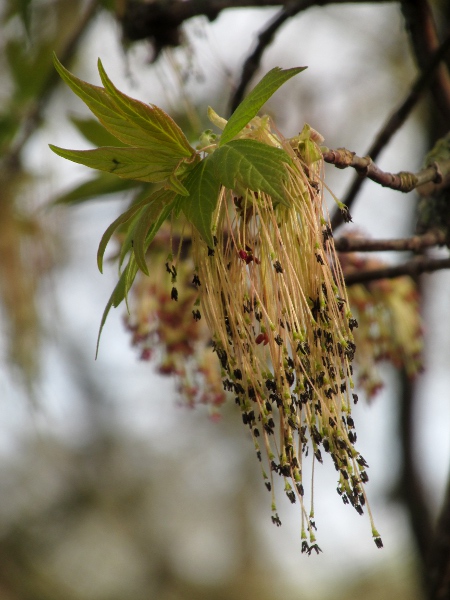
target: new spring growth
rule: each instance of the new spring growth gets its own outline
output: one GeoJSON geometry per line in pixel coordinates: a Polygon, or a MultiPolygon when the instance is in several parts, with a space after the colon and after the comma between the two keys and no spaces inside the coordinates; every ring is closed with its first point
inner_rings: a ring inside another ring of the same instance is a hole
{"type": "MultiPolygon", "coordinates": [[[[287,498],[301,508],[302,552],[320,552],[315,533],[313,490],[315,466],[329,454],[338,474],[337,490],[344,503],[352,505],[360,515],[369,508],[363,484],[368,481],[366,461],[355,448],[356,435],[351,410],[353,398],[352,364],[356,350],[352,331],[357,324],[350,310],[340,264],[335,253],[331,230],[323,210],[323,163],[319,144],[324,140],[307,124],[296,138],[285,140],[269,118],[256,115],[271,95],[284,83],[305,68],[273,69],[263,78],[227,121],[209,109],[209,118],[222,134],[204,133],[196,150],[191,146],[181,130],[163,110],[127,97],[112,84],[99,61],[99,71],[104,87],[93,86],[74,77],[55,59],[56,68],[74,92],[80,96],[109,132],[122,142],[121,146],[82,151],[51,147],[56,153],[68,159],[130,179],[156,184],[149,196],[134,203],[108,227],[99,245],[98,263],[101,270],[107,244],[119,226],[124,233],[120,255],[119,279],[104,312],[100,332],[110,309],[125,301],[138,271],[148,276],[156,267],[148,268],[148,258],[166,263],[172,307],[186,307],[186,297],[192,301],[193,327],[207,324],[219,367],[223,391],[231,393],[254,442],[272,504],[272,522],[281,525],[275,498],[274,476],[282,477],[287,498]],[[152,243],[166,221],[178,234],[170,234],[167,252],[152,255],[152,243]],[[185,254],[192,262],[191,277],[181,276],[186,270],[185,254]],[[307,471],[313,474],[312,482],[303,475],[307,471]]],[[[160,326],[165,311],[159,313],[160,326]]],[[[378,533],[374,542],[380,546],[378,533]]]]}

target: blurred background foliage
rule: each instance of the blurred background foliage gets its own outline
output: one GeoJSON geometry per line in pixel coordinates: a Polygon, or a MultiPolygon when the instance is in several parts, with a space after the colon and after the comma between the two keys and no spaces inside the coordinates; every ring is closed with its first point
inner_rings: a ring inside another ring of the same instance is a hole
{"type": "MultiPolygon", "coordinates": [[[[60,83],[51,63],[51,52],[80,77],[93,81],[98,54],[120,89],[167,109],[193,140],[203,127],[208,103],[224,116],[245,57],[275,8],[229,8],[210,21],[200,15],[179,26],[160,27],[139,42],[130,24],[139,10],[139,1],[0,0],[0,281],[2,333],[0,477],[0,599],[8,600],[222,599],[332,598],[419,600],[422,596],[420,548],[408,521],[402,481],[402,454],[397,435],[401,413],[401,378],[391,371],[384,373],[389,384],[373,408],[359,407],[360,437],[367,436],[373,481],[368,490],[383,525],[384,555],[375,549],[365,525],[341,512],[337,495],[318,505],[328,522],[322,556],[308,559],[300,555],[299,523],[287,516],[280,531],[269,526],[269,506],[251,448],[232,405],[223,408],[220,422],[209,419],[206,407],[191,411],[180,405],[174,387],[147,363],[137,363],[119,315],[107,328],[97,363],[93,361],[98,323],[115,276],[111,273],[102,279],[95,271],[95,247],[103,230],[125,204],[147,189],[66,163],[51,155],[46,143],[108,145],[107,135],[60,83]]],[[[322,132],[329,147],[347,146],[362,155],[386,116],[406,93],[416,72],[398,3],[376,3],[315,7],[288,22],[265,55],[261,72],[275,66],[309,65],[308,74],[297,79],[289,96],[279,95],[266,106],[285,135],[297,134],[306,120],[322,132]]],[[[448,326],[443,332],[434,318],[447,305],[449,278],[444,273],[427,278],[423,312],[428,324],[426,373],[419,384],[419,396],[434,416],[427,420],[422,403],[416,410],[415,424],[423,428],[416,452],[417,467],[423,471],[430,522],[434,521],[442,503],[448,459],[448,326]]],[[[355,220],[377,237],[403,236],[412,231],[414,201],[371,188],[352,212],[355,220]]],[[[385,160],[387,170],[418,169],[433,139],[444,133],[429,98],[423,100],[385,160]]],[[[449,13],[445,0],[432,3],[439,29],[448,29],[449,13]]],[[[328,183],[340,195],[351,175],[327,170],[328,183]]]]}

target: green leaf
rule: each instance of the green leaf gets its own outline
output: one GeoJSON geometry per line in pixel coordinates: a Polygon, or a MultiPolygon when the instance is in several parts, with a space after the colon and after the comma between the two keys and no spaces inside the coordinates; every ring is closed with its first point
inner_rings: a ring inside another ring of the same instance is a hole
{"type": "Polygon", "coordinates": [[[233,141],[217,149],[211,156],[215,171],[216,177],[224,186],[230,189],[235,189],[237,185],[257,192],[263,192],[269,195],[275,200],[286,206],[290,206],[284,195],[284,184],[287,178],[287,171],[285,165],[291,160],[284,150],[250,139],[243,139],[233,141]]]}
{"type": "Polygon", "coordinates": [[[146,148],[122,148],[106,147],[90,150],[72,150],[60,148],[50,144],[49,148],[59,156],[88,167],[108,172],[123,178],[149,182],[159,182],[170,176],[177,167],[179,159],[171,154],[167,154],[162,151],[156,153],[146,148]]]}
{"type": "Polygon", "coordinates": [[[98,355],[101,334],[111,308],[115,308],[119,306],[124,299],[126,299],[129,289],[130,289],[138,270],[136,263],[133,256],[131,256],[129,261],[122,273],[110,297],[103,313],[98,335],[96,349],[96,359],[98,355]]]}
{"type": "Polygon", "coordinates": [[[70,119],[79,132],[91,143],[95,146],[120,146],[125,145],[116,137],[107,131],[104,126],[100,124],[98,120],[91,118],[83,119],[72,116],[70,119]]]}
{"type": "Polygon", "coordinates": [[[308,67],[300,67],[283,70],[278,67],[276,67],[268,72],[234,111],[223,131],[219,145],[221,146],[227,143],[235,137],[249,122],[259,111],[267,101],[278,89],[282,85],[292,77],[306,69],[308,67]]]}
{"type": "Polygon", "coordinates": [[[101,239],[97,253],[97,263],[100,272],[103,272],[103,259],[106,248],[112,236],[118,227],[126,223],[132,219],[144,206],[152,201],[153,195],[149,196],[151,197],[146,198],[135,204],[134,204],[111,223],[104,233],[101,239]]]}
{"type": "Polygon", "coordinates": [[[145,104],[128,96],[117,89],[112,83],[108,77],[99,58],[98,63],[99,73],[106,91],[126,117],[130,121],[146,132],[148,139],[153,141],[154,145],[167,150],[170,148],[176,156],[180,156],[188,157],[194,155],[195,151],[190,145],[182,131],[169,115],[157,106],[145,104]]]}
{"type": "Polygon", "coordinates": [[[144,209],[139,217],[131,235],[133,242],[133,249],[137,265],[146,275],[149,275],[145,257],[148,248],[161,226],[169,215],[173,208],[175,195],[173,191],[169,190],[160,190],[153,195],[153,199],[149,205],[144,209]]]}
{"type": "Polygon", "coordinates": [[[183,182],[189,193],[189,197],[178,197],[175,201],[180,201],[182,209],[186,217],[196,228],[203,239],[210,248],[213,248],[214,244],[211,228],[212,215],[216,207],[221,184],[215,175],[213,163],[210,156],[199,163],[189,174],[183,182]]]}
{"type": "MultiPolygon", "coordinates": [[[[151,125],[143,128],[134,120],[129,118],[121,109],[116,102],[103,88],[88,83],[78,78],[64,68],[54,54],[54,65],[61,77],[78,97],[79,96],[107,130],[115,137],[124,143],[132,146],[149,148],[160,152],[163,143],[166,150],[170,152],[179,159],[190,156],[195,152],[192,148],[179,151],[179,143],[170,143],[171,137],[162,134],[160,128],[164,120],[163,115],[170,119],[162,110],[158,109],[153,135],[151,125]],[[165,139],[168,144],[164,144],[165,139]]],[[[153,110],[149,107],[149,112],[153,110]]]]}
{"type": "MultiPolygon", "coordinates": [[[[138,189],[144,186],[137,182],[121,179],[109,173],[99,173],[96,177],[79,185],[52,201],[52,205],[71,204],[76,204],[88,201],[94,199],[98,199],[104,196],[114,194],[132,189],[138,189]]],[[[150,192],[150,184],[147,187],[147,196],[150,192]]]]}

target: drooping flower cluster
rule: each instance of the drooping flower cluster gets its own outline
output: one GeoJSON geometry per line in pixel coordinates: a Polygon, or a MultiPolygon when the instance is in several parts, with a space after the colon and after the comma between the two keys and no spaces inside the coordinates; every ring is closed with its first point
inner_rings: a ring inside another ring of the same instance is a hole
{"type": "MultiPolygon", "coordinates": [[[[357,385],[365,390],[369,399],[384,385],[377,365],[383,361],[388,361],[398,368],[403,368],[409,377],[415,376],[422,368],[423,334],[419,308],[419,297],[415,284],[408,276],[392,279],[377,280],[366,284],[358,284],[350,286],[347,291],[352,310],[358,320],[359,326],[354,335],[358,349],[356,365],[357,385]]],[[[365,258],[352,253],[340,256],[342,267],[345,273],[379,268],[385,266],[380,260],[365,258]]]]}
{"type": "Polygon", "coordinates": [[[158,233],[150,255],[152,265],[148,276],[140,275],[136,281],[129,299],[129,312],[125,318],[127,328],[132,332],[132,344],[139,348],[141,360],[153,360],[160,374],[174,376],[180,400],[191,407],[200,404],[207,404],[213,411],[225,401],[226,396],[221,383],[220,374],[216,364],[211,358],[210,333],[196,306],[198,291],[197,279],[192,276],[192,262],[187,255],[175,262],[167,260],[167,251],[173,239],[167,223],[158,233]]]}
{"type": "MultiPolygon", "coordinates": [[[[352,363],[355,352],[353,329],[358,325],[350,311],[339,263],[335,255],[331,232],[322,212],[322,162],[310,134],[288,142],[269,128],[268,120],[254,119],[245,131],[245,135],[266,143],[283,147],[292,159],[285,188],[287,205],[275,202],[267,193],[222,188],[215,216],[215,247],[210,249],[194,230],[193,235],[193,256],[198,280],[201,285],[200,310],[211,330],[214,350],[219,358],[224,389],[232,393],[253,438],[258,460],[265,452],[268,463],[262,470],[266,486],[272,493],[273,523],[280,525],[274,493],[273,473],[282,476],[286,494],[293,504],[298,499],[301,507],[303,551],[321,550],[316,544],[312,490],[309,511],[304,502],[305,487],[304,470],[306,461],[323,462],[323,452],[329,453],[339,474],[338,493],[362,515],[366,501],[363,485],[368,479],[366,471],[367,463],[354,447],[356,436],[351,410],[353,395],[352,363]]],[[[372,523],[372,530],[377,545],[381,546],[381,540],[372,523]]]]}

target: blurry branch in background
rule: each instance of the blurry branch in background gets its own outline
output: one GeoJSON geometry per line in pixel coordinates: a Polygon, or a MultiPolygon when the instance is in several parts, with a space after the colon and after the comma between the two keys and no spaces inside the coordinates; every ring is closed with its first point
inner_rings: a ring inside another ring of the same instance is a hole
{"type": "MultiPolygon", "coordinates": [[[[401,6],[405,21],[406,28],[410,36],[413,49],[419,67],[424,73],[430,69],[430,62],[435,54],[439,49],[439,41],[436,24],[434,20],[431,8],[427,0],[402,0],[401,6]]],[[[448,70],[444,64],[440,64],[434,69],[430,83],[430,90],[434,101],[444,122],[450,122],[450,76],[448,70]]]]}
{"type": "Polygon", "coordinates": [[[357,283],[363,283],[383,279],[390,279],[406,275],[408,275],[413,278],[423,273],[427,273],[450,268],[450,258],[436,259],[419,257],[411,260],[400,265],[352,273],[345,276],[346,285],[350,286],[357,283]]]}
{"type": "MultiPolygon", "coordinates": [[[[435,70],[445,57],[450,48],[450,33],[438,50],[434,53],[427,66],[418,77],[412,86],[410,91],[404,100],[387,120],[376,136],[374,141],[366,153],[372,160],[376,159],[382,150],[388,143],[395,133],[399,130],[414,107],[431,80],[435,70]]],[[[354,180],[342,201],[348,208],[352,205],[365,179],[358,176],[354,180]]],[[[336,211],[331,220],[332,226],[334,229],[343,222],[341,213],[336,211]]]]}
{"type": "MultiPolygon", "coordinates": [[[[22,119],[22,123],[20,131],[10,145],[4,152],[0,166],[4,163],[6,167],[15,165],[19,160],[20,154],[29,139],[41,123],[42,113],[49,99],[51,94],[60,80],[57,72],[52,67],[41,85],[41,90],[40,95],[31,102],[29,107],[22,119]]],[[[59,55],[64,62],[69,62],[77,50],[79,42],[86,32],[87,27],[97,11],[99,4],[99,0],[91,0],[72,32],[63,40],[63,45],[59,51],[59,55]]]]}
{"type": "Polygon", "coordinates": [[[446,244],[446,234],[442,231],[438,230],[434,230],[421,235],[416,235],[409,238],[378,240],[354,237],[347,237],[343,236],[336,239],[335,244],[336,250],[341,253],[348,252],[367,252],[390,251],[413,251],[417,252],[430,247],[438,246],[442,246],[446,244]]]}

